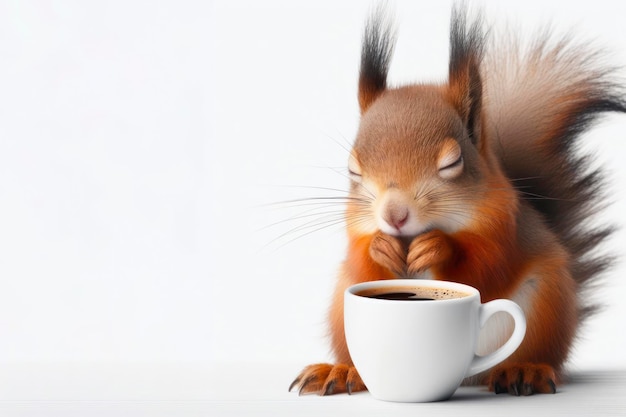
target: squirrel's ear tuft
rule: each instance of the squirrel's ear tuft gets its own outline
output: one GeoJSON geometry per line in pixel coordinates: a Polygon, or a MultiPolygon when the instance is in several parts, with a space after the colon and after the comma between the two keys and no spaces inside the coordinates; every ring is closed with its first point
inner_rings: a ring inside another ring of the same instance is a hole
{"type": "Polygon", "coordinates": [[[366,25],[362,43],[360,71],[358,90],[358,97],[361,113],[362,114],[366,111],[376,98],[386,89],[387,75],[395,41],[395,35],[386,13],[383,7],[379,6],[372,14],[366,25]]]}
{"type": "Polygon", "coordinates": [[[482,21],[480,17],[476,18],[470,26],[467,22],[467,9],[463,5],[455,7],[452,11],[450,37],[449,88],[450,100],[459,113],[465,125],[472,143],[480,147],[481,127],[482,83],[480,73],[480,65],[482,60],[485,40],[482,28],[482,21]]]}

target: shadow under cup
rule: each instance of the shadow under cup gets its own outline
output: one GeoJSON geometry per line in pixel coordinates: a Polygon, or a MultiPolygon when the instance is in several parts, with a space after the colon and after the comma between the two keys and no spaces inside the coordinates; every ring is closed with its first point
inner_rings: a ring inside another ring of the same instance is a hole
{"type": "Polygon", "coordinates": [[[510,300],[495,300],[481,305],[479,291],[469,286],[453,282],[429,280],[404,279],[366,282],[349,287],[344,294],[344,321],[347,344],[353,362],[363,381],[374,398],[390,401],[407,402],[424,402],[445,400],[452,396],[464,378],[486,370],[499,363],[515,351],[524,337],[526,325],[523,313],[519,306],[510,300]],[[484,356],[475,355],[479,332],[489,317],[500,310],[510,314],[515,322],[515,328],[512,335],[504,345],[494,352],[484,356]]]}

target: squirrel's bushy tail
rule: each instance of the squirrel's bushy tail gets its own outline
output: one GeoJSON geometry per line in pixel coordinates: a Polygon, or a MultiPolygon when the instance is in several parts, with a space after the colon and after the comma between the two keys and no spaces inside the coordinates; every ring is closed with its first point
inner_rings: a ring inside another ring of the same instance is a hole
{"type": "MultiPolygon", "coordinates": [[[[612,233],[612,226],[590,226],[587,220],[601,208],[606,200],[603,194],[603,176],[600,169],[592,169],[589,156],[580,156],[578,140],[604,112],[626,112],[626,96],[623,89],[614,80],[615,70],[601,67],[602,54],[567,38],[557,41],[547,34],[523,49],[519,43],[510,37],[488,44],[481,68],[484,88],[485,124],[487,136],[493,150],[499,158],[506,173],[523,198],[538,210],[572,256],[572,273],[582,289],[611,263],[611,257],[597,253],[596,247],[612,233]]],[[[592,311],[591,307],[581,307],[581,317],[592,311]]]]}

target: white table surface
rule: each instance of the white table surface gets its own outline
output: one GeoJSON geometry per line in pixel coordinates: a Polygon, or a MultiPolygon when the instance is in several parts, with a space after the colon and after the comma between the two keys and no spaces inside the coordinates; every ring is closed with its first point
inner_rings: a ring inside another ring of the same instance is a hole
{"type": "Polygon", "coordinates": [[[557,395],[537,395],[530,397],[515,397],[490,393],[483,387],[461,387],[448,402],[423,404],[404,404],[383,402],[374,399],[367,393],[321,397],[314,395],[301,396],[286,391],[290,383],[303,364],[250,364],[242,363],[220,364],[195,363],[0,363],[0,416],[177,416],[332,416],[336,415],[373,416],[461,415],[466,416],[518,416],[565,415],[598,416],[607,415],[626,416],[626,370],[578,370],[572,372],[570,383],[559,388],[557,395]]]}

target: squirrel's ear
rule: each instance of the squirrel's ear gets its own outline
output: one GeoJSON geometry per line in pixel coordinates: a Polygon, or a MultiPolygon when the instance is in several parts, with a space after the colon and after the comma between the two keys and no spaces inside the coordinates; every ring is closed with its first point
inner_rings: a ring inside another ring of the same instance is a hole
{"type": "Polygon", "coordinates": [[[452,14],[450,36],[449,90],[450,100],[459,113],[465,125],[471,141],[480,149],[481,127],[482,85],[480,71],[480,65],[483,55],[484,38],[481,21],[477,19],[468,28],[465,10],[455,8],[452,14]]]}
{"type": "Polygon", "coordinates": [[[358,97],[361,114],[365,112],[373,102],[386,88],[387,75],[395,41],[393,32],[383,7],[378,7],[372,14],[366,25],[362,43],[360,71],[358,90],[358,97]]]}

